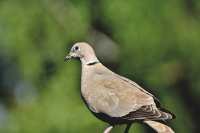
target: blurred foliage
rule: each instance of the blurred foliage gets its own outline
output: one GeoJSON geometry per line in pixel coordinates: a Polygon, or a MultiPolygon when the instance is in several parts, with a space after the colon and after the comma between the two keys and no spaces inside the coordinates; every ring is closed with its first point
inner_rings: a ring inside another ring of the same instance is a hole
{"type": "MultiPolygon", "coordinates": [[[[0,3],[0,115],[0,132],[5,133],[55,133],[102,132],[106,124],[92,116],[81,100],[80,95],[80,63],[73,61],[69,63],[64,63],[64,57],[73,43],[79,41],[88,41],[93,43],[100,59],[111,69],[137,82],[145,88],[153,91],[161,101],[162,105],[176,114],[177,118],[170,123],[177,133],[200,132],[200,116],[196,114],[200,112],[199,96],[200,98],[200,60],[200,18],[199,14],[200,10],[200,1],[196,0],[170,0],[166,1],[154,0],[130,0],[126,1],[114,0],[97,0],[99,1],[89,0],[83,1],[77,0],[1,0],[0,3]],[[111,55],[110,52],[115,54],[112,61],[101,57],[104,55],[111,55]]],[[[130,132],[153,132],[146,126],[137,124],[132,127],[130,132]]],[[[124,127],[116,127],[113,132],[122,132],[124,127]]]]}

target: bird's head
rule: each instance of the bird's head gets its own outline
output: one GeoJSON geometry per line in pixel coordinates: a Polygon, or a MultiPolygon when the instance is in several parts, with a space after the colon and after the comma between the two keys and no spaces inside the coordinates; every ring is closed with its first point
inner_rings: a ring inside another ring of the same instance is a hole
{"type": "Polygon", "coordinates": [[[75,43],[72,47],[69,53],[65,58],[65,60],[68,60],[74,58],[79,58],[83,64],[91,64],[89,63],[99,62],[92,47],[87,43],[83,42],[77,42],[79,43],[75,43]]]}

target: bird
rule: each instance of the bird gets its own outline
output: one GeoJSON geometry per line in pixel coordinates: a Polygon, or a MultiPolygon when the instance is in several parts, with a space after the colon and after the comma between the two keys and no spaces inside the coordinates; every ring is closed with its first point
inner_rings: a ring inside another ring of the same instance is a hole
{"type": "Polygon", "coordinates": [[[159,102],[157,98],[152,94],[133,81],[116,73],[112,71],[102,64],[96,56],[95,52],[91,45],[85,42],[76,42],[71,48],[69,53],[65,57],[65,62],[73,58],[78,58],[81,62],[81,96],[88,109],[92,112],[91,113],[99,119],[109,124],[109,126],[102,133],[110,133],[113,128],[117,125],[121,125],[125,124],[126,126],[124,133],[128,133],[131,126],[134,122],[144,123],[148,125],[152,128],[159,133],[174,133],[174,130],[166,124],[167,120],[175,119],[175,115],[169,111],[161,107],[159,102]]]}

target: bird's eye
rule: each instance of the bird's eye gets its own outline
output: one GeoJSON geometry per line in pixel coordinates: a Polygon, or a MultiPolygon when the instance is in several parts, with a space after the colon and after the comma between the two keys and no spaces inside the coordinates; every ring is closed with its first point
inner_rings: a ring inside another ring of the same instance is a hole
{"type": "Polygon", "coordinates": [[[75,51],[79,50],[79,48],[80,47],[76,46],[74,48],[75,51]]]}

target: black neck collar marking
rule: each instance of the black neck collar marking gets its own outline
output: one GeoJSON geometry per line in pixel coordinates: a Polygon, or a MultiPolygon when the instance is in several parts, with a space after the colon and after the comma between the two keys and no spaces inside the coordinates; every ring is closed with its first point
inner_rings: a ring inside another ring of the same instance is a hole
{"type": "Polygon", "coordinates": [[[95,61],[87,64],[89,66],[94,65],[99,63],[99,61],[95,61]]]}

